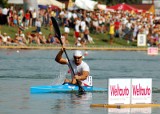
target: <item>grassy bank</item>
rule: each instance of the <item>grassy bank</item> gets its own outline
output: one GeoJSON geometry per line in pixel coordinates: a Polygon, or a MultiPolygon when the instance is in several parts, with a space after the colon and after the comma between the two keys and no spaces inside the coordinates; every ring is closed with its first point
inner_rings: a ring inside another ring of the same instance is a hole
{"type": "MultiPolygon", "coordinates": [[[[114,38],[113,44],[111,46],[109,43],[109,37],[108,33],[92,33],[90,34],[93,39],[95,43],[93,44],[87,44],[87,47],[107,47],[105,46],[109,47],[107,46],[111,47],[109,46],[114,47],[118,47],[116,46],[121,47],[122,45],[122,47],[126,46],[124,47],[134,47],[136,46],[136,42],[133,42],[127,43],[127,41],[121,38],[114,38]]],[[[3,26],[2,25],[0,29],[1,33],[7,32],[6,33],[10,36],[12,37],[10,38],[14,38],[15,37],[15,33],[17,33],[18,29],[17,27],[10,27],[6,25],[3,26]]],[[[74,40],[73,33],[73,29],[71,29],[71,33],[70,31],[68,38],[70,45],[70,46],[74,46],[74,40]]],[[[51,32],[48,26],[48,28],[44,27],[42,27],[41,29],[42,33],[46,36],[47,39],[49,33],[54,33],[52,30],[51,32]]],[[[26,35],[27,32],[31,32],[35,30],[37,28],[33,27],[30,27],[30,28],[23,31],[26,35]]],[[[64,28],[60,27],[61,33],[63,33],[63,29],[64,28]]]]}

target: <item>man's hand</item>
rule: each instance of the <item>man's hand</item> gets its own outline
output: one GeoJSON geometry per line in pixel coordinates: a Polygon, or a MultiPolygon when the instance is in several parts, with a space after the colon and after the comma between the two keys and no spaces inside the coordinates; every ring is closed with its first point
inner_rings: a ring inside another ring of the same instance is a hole
{"type": "Polygon", "coordinates": [[[64,51],[65,50],[65,46],[63,45],[62,44],[61,51],[64,51]]]}
{"type": "Polygon", "coordinates": [[[75,75],[74,78],[78,80],[81,80],[81,76],[75,75]]]}

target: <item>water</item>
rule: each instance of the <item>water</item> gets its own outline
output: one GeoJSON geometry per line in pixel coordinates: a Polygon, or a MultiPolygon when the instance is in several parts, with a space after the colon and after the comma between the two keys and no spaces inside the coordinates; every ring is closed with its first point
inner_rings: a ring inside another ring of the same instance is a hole
{"type": "MultiPolygon", "coordinates": [[[[66,93],[35,94],[30,94],[30,87],[37,85],[49,85],[57,82],[60,73],[63,80],[65,73],[68,78],[71,76],[64,71],[68,71],[68,66],[60,65],[54,61],[54,59],[58,51],[59,50],[19,50],[1,49],[0,52],[0,114],[62,114],[66,113],[73,114],[73,113],[80,114],[112,114],[109,109],[101,108],[91,108],[89,104],[103,104],[107,103],[107,92],[101,93],[88,93],[80,97],[79,97],[72,93],[64,94],[66,93]]],[[[101,87],[107,87],[107,78],[152,78],[153,82],[153,96],[152,101],[155,103],[160,103],[160,98],[159,94],[160,90],[159,84],[160,80],[160,63],[160,56],[147,56],[146,52],[140,51],[141,52],[133,51],[132,52],[126,51],[88,51],[89,55],[85,56],[84,60],[90,65],[91,70],[91,74],[93,77],[93,82],[94,86],[101,87]]],[[[117,113],[123,112],[124,114],[128,114],[131,112],[137,114],[146,112],[149,114],[159,114],[159,108],[155,108],[151,109],[140,110],[134,109],[126,109],[126,111],[121,109],[115,110],[111,110],[117,113]]],[[[71,59],[72,57],[72,51],[66,51],[71,59]]]]}

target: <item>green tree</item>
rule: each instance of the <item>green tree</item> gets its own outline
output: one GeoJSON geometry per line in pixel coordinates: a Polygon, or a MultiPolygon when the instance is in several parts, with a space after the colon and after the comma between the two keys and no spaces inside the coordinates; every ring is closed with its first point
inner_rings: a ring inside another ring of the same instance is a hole
{"type": "Polygon", "coordinates": [[[8,6],[8,2],[7,4],[8,0],[0,0],[0,6],[3,7],[7,7],[8,6]]]}
{"type": "Polygon", "coordinates": [[[142,0],[93,0],[96,1],[103,3],[106,3],[108,5],[112,5],[120,3],[134,4],[141,4],[142,2],[142,0]]]}

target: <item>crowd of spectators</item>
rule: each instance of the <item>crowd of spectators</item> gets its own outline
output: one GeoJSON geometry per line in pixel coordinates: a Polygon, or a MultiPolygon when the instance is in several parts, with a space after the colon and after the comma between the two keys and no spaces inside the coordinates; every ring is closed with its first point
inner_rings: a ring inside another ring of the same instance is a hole
{"type": "Polygon", "coordinates": [[[112,45],[114,38],[120,38],[125,39],[128,43],[132,42],[136,42],[138,34],[145,34],[146,36],[148,46],[160,46],[160,17],[157,16],[147,11],[146,12],[112,11],[106,11],[98,9],[94,11],[78,10],[63,10],[59,11],[59,10],[54,11],[49,7],[46,9],[39,9],[38,14],[35,9],[30,9],[25,12],[22,8],[16,10],[12,7],[8,9],[6,8],[0,8],[0,25],[6,24],[9,26],[19,26],[18,34],[16,33],[14,38],[10,38],[10,36],[6,33],[2,33],[0,36],[0,43],[7,44],[14,43],[20,45],[24,45],[34,43],[39,44],[37,45],[44,44],[52,44],[54,45],[59,44],[59,40],[51,33],[47,36],[43,35],[41,31],[41,27],[43,26],[47,28],[51,31],[53,30],[52,23],[50,17],[52,16],[56,18],[60,26],[64,27],[64,32],[61,37],[64,44],[69,46],[68,34],[70,33],[70,29],[74,30],[73,38],[74,38],[76,46],[84,46],[90,43],[94,43],[94,38],[91,37],[90,33],[105,34],[109,34],[109,43],[112,45]],[[23,32],[30,27],[36,27],[35,32],[32,31],[29,33],[24,34],[23,32]]]}

